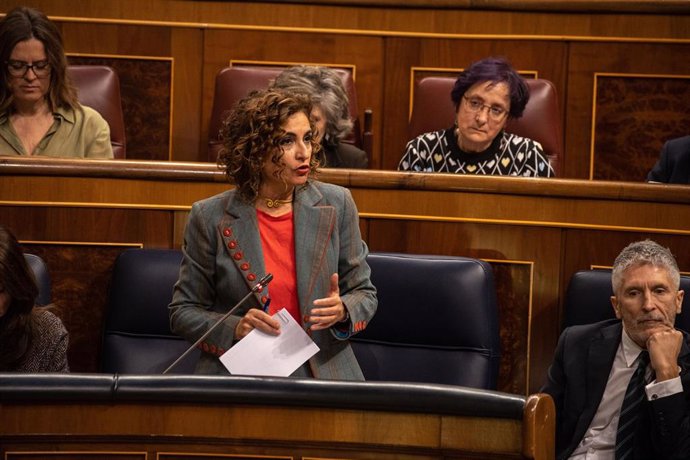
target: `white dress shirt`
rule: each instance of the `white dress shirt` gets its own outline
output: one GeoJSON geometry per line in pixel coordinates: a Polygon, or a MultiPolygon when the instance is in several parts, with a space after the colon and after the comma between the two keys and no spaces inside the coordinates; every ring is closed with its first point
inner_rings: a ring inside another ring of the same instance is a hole
{"type": "MultiPolygon", "coordinates": [[[[636,369],[638,357],[642,349],[628,336],[627,332],[623,329],[621,341],[612,366],[602,398],[595,414],[582,440],[569,458],[573,460],[615,460],[615,446],[620,410],[629,381],[636,369]]],[[[652,381],[645,388],[648,401],[672,395],[683,391],[680,376],[673,379],[661,382],[652,381]]],[[[653,376],[653,369],[648,365],[645,377],[648,382],[653,376]]]]}

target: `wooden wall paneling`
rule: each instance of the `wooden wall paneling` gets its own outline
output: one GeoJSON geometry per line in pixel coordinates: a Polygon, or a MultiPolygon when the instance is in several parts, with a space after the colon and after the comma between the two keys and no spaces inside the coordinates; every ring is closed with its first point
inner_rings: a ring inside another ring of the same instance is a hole
{"type": "MultiPolygon", "coordinates": [[[[76,65],[106,65],[112,67],[119,76],[126,141],[126,159],[132,159],[167,161],[171,159],[171,136],[173,59],[156,59],[136,57],[69,55],[70,63],[76,65]]],[[[187,152],[196,153],[196,146],[187,152]]]]}
{"type": "MultiPolygon", "coordinates": [[[[680,90],[684,95],[687,91],[686,80],[659,76],[673,76],[684,77],[690,75],[690,63],[686,58],[690,50],[690,43],[643,43],[578,42],[570,44],[565,141],[567,153],[565,167],[569,177],[585,179],[594,178],[608,178],[639,182],[644,180],[640,171],[653,165],[667,136],[673,136],[682,129],[676,119],[687,117],[687,103],[679,97],[674,102],[674,92],[680,90]],[[596,73],[629,74],[629,79],[607,77],[603,79],[604,90],[598,97],[599,112],[606,114],[593,123],[595,109],[594,84],[596,73]],[[623,165],[631,162],[636,165],[619,174],[615,165],[623,165]],[[644,154],[642,161],[630,157],[644,154]],[[650,76],[638,79],[639,74],[650,76]],[[600,141],[593,145],[593,137],[600,141]],[[640,151],[639,145],[643,145],[644,151],[640,151]]],[[[678,135],[688,134],[687,123],[682,131],[678,135]]]]}
{"type": "MultiPolygon", "coordinates": [[[[58,180],[37,176],[26,176],[4,177],[0,182],[0,205],[11,206],[35,206],[35,203],[42,203],[36,209],[55,208],[59,207],[109,209],[125,212],[132,209],[141,209],[155,211],[188,211],[192,203],[224,191],[230,187],[213,165],[202,165],[213,167],[212,183],[205,183],[199,180],[185,181],[175,181],[136,179],[129,180],[125,177],[118,179],[71,177],[62,177],[58,180]]],[[[152,233],[145,233],[144,244],[157,246],[161,244],[167,244],[172,237],[169,233],[161,234],[152,229],[152,233]]],[[[199,164],[187,163],[164,163],[148,162],[147,166],[162,166],[172,168],[194,168],[199,164]]],[[[112,160],[110,167],[125,171],[122,176],[131,171],[125,168],[136,163],[123,160],[112,160]]],[[[84,231],[100,234],[102,229],[97,222],[87,222],[92,226],[84,231]]],[[[127,233],[120,230],[114,234],[116,238],[126,238],[127,233]]],[[[72,228],[78,220],[65,222],[65,228],[72,228]]],[[[56,160],[68,164],[76,164],[71,160],[56,160]]],[[[145,222],[133,222],[145,229],[145,222]]],[[[33,221],[27,219],[27,225],[33,225],[33,221]]],[[[92,160],[81,160],[87,164],[92,160]]]]}
{"type": "Polygon", "coordinates": [[[483,259],[491,263],[494,275],[499,309],[501,356],[499,372],[498,387],[501,391],[518,394],[527,394],[527,388],[530,315],[533,286],[532,287],[534,263],[522,261],[510,261],[494,259],[483,259]]]}
{"type": "Polygon", "coordinates": [[[376,37],[323,33],[317,34],[296,32],[288,32],[237,30],[206,30],[204,44],[203,100],[202,109],[204,114],[201,139],[208,139],[208,125],[211,113],[215,76],[223,68],[229,65],[231,60],[249,60],[254,61],[319,63],[334,65],[355,65],[357,87],[359,115],[362,120],[365,109],[372,109],[374,116],[374,152],[370,168],[380,168],[381,135],[384,122],[388,123],[388,116],[382,112],[382,97],[380,89],[382,84],[383,46],[381,37],[376,37]]]}
{"type": "MultiPolygon", "coordinates": [[[[61,439],[58,443],[53,440],[32,439],[33,446],[29,446],[25,443],[9,441],[2,445],[7,455],[3,460],[253,460],[341,460],[356,459],[367,460],[373,458],[380,460],[439,460],[444,457],[439,454],[429,453],[429,449],[424,450],[411,448],[397,449],[386,448],[389,452],[367,450],[362,447],[348,449],[342,448],[334,451],[332,442],[328,448],[313,445],[307,442],[287,447],[282,443],[264,441],[258,442],[235,442],[225,439],[218,441],[180,439],[165,441],[158,436],[150,436],[146,439],[127,443],[112,441],[112,437],[96,442],[87,443],[61,439]],[[146,447],[146,452],[135,452],[146,447]]],[[[519,442],[519,425],[516,421],[512,425],[504,422],[481,430],[482,437],[475,444],[485,443],[484,448],[490,438],[496,439],[495,434],[491,429],[502,428],[502,434],[509,435],[508,442],[519,442]]],[[[500,454],[491,457],[483,456],[484,459],[493,458],[500,460],[510,457],[500,454]]],[[[448,445],[460,444],[451,434],[448,445]]],[[[461,423],[456,428],[460,430],[465,427],[461,423]]],[[[466,457],[454,456],[458,460],[466,457]]]]}
{"type": "Polygon", "coordinates": [[[411,69],[416,67],[442,69],[452,69],[465,68],[476,60],[491,56],[502,56],[508,58],[517,70],[531,73],[536,71],[540,78],[548,79],[554,83],[561,99],[561,111],[563,111],[565,94],[567,46],[563,43],[554,41],[530,41],[495,39],[447,38],[443,39],[425,38],[409,38],[387,37],[385,41],[385,80],[383,88],[386,122],[384,126],[384,148],[382,165],[382,169],[396,169],[408,139],[407,128],[409,117],[411,77],[411,69]]]}
{"type": "MultiPolygon", "coordinates": [[[[148,460],[147,456],[147,452],[118,452],[116,447],[113,451],[88,451],[72,450],[62,451],[48,450],[42,451],[37,448],[27,451],[19,450],[6,452],[5,460],[106,460],[148,460]]],[[[44,446],[41,448],[49,448],[49,446],[44,446]]]]}
{"type": "Polygon", "coordinates": [[[128,247],[141,247],[141,244],[122,245],[73,243],[69,242],[61,243],[22,242],[25,251],[38,255],[46,262],[51,276],[51,291],[55,314],[60,317],[69,334],[68,362],[72,372],[98,372],[100,360],[103,327],[106,309],[108,289],[115,260],[120,253],[128,247]]]}
{"type": "Polygon", "coordinates": [[[118,254],[128,247],[143,247],[166,248],[172,247],[172,218],[169,212],[144,210],[77,208],[50,206],[45,207],[29,206],[0,206],[0,222],[15,233],[27,252],[35,253],[46,261],[52,281],[52,300],[70,335],[68,358],[72,372],[96,372],[98,369],[103,321],[110,278],[114,261],[118,254]]]}
{"type": "Polygon", "coordinates": [[[171,212],[141,209],[99,209],[95,207],[70,207],[48,204],[43,206],[28,205],[0,206],[0,222],[11,230],[23,240],[50,242],[77,242],[87,244],[101,244],[105,243],[142,245],[153,248],[172,248],[172,219],[171,212]]]}
{"type": "MultiPolygon", "coordinates": [[[[127,158],[134,159],[163,160],[171,160],[171,127],[173,87],[173,60],[171,56],[171,37],[173,33],[170,28],[138,25],[113,25],[65,22],[61,24],[66,53],[80,55],[69,60],[77,64],[103,64],[113,66],[119,75],[125,123],[127,146],[127,158]]],[[[183,64],[195,65],[194,62],[183,62],[183,64]]]]}
{"type": "Polygon", "coordinates": [[[171,27],[141,24],[130,24],[125,22],[118,24],[111,24],[82,22],[60,21],[64,42],[65,50],[69,52],[92,53],[101,53],[119,55],[129,55],[167,57],[171,56],[171,27]]]}
{"type": "Polygon", "coordinates": [[[594,75],[595,86],[594,97],[594,138],[592,151],[594,168],[590,177],[596,180],[645,181],[647,174],[656,162],[664,142],[690,133],[690,74],[685,76],[676,75],[616,74],[603,73],[594,75]]]}
{"type": "Polygon", "coordinates": [[[203,30],[195,28],[173,28],[171,32],[171,54],[174,58],[172,124],[172,152],[171,159],[178,161],[203,161],[207,158],[206,151],[206,139],[201,139],[201,127],[204,116],[202,109],[203,40],[203,30]]]}
{"type": "MultiPolygon", "coordinates": [[[[496,273],[503,320],[514,322],[512,331],[504,328],[504,337],[518,337],[505,357],[512,367],[502,367],[505,389],[536,391],[542,383],[559,334],[561,294],[574,270],[609,264],[627,242],[648,236],[672,248],[683,271],[690,272],[690,254],[686,249],[690,236],[690,208],[684,186],[651,185],[619,182],[485,177],[369,171],[324,170],[321,179],[350,188],[362,218],[360,227],[371,250],[470,256],[490,261],[496,273]]],[[[23,243],[45,246],[47,257],[58,257],[66,270],[72,269],[66,261],[75,259],[73,247],[89,252],[77,254],[104,265],[109,261],[103,254],[112,246],[179,247],[185,220],[191,203],[229,188],[212,164],[114,161],[102,162],[33,158],[6,158],[0,165],[0,222],[11,228],[23,243]]],[[[82,286],[79,274],[71,274],[69,286],[82,286]]],[[[79,299],[85,303],[76,308],[99,308],[87,304],[88,292],[79,299]]],[[[98,341],[99,330],[93,329],[93,340],[98,341]]]]}
{"type": "MultiPolygon", "coordinates": [[[[670,249],[677,261],[681,272],[690,272],[690,254],[687,249],[687,235],[674,235],[661,232],[634,232],[617,231],[568,229],[564,233],[564,251],[561,296],[565,295],[569,280],[576,271],[590,269],[594,266],[603,267],[611,267],[616,257],[624,247],[633,242],[649,238],[670,249]]],[[[562,323],[562,315],[558,324],[562,323]]]]}
{"type": "Polygon", "coordinates": [[[369,214],[367,219],[370,233],[369,244],[371,250],[424,254],[456,255],[483,259],[489,261],[494,269],[499,304],[502,353],[498,390],[521,394],[535,391],[542,384],[546,365],[552,356],[544,356],[541,350],[544,346],[548,349],[555,343],[557,336],[553,327],[557,318],[558,300],[558,290],[550,285],[558,285],[558,268],[560,264],[560,232],[556,230],[529,228],[510,225],[481,224],[435,221],[431,216],[429,221],[377,219],[369,214]]]}
{"type": "MultiPolygon", "coordinates": [[[[154,21],[168,21],[276,26],[341,28],[432,33],[519,34],[538,35],[590,35],[616,37],[636,36],[641,37],[687,37],[690,23],[686,5],[669,9],[667,0],[655,2],[574,2],[570,1],[540,2],[542,11],[535,11],[536,2],[532,2],[532,8],[520,1],[499,3],[493,10],[488,10],[486,4],[475,5],[468,1],[427,3],[423,7],[411,8],[392,1],[372,2],[342,2],[341,7],[312,1],[270,3],[246,1],[213,1],[175,2],[168,0],[150,0],[146,2],[135,0],[115,0],[107,2],[75,2],[68,0],[33,0],[32,4],[50,15],[154,21]]],[[[12,0],[1,0],[0,11],[5,11],[17,4],[12,0]]]]}
{"type": "MultiPolygon", "coordinates": [[[[151,376],[150,389],[157,394],[156,400],[132,398],[117,392],[118,380],[113,380],[114,394],[81,397],[66,394],[77,384],[66,382],[62,401],[40,399],[9,398],[0,407],[3,423],[0,427],[0,456],[12,452],[19,457],[21,452],[41,452],[46,460],[58,460],[63,454],[76,453],[75,458],[86,460],[89,453],[102,452],[106,458],[118,453],[131,456],[146,455],[152,459],[213,458],[270,459],[402,459],[487,459],[530,458],[544,460],[554,457],[543,446],[552,446],[555,413],[552,401],[543,395],[532,395],[523,402],[507,395],[493,396],[497,401],[479,394],[464,412],[432,407],[428,413],[415,412],[413,408],[371,410],[363,407],[363,396],[350,408],[341,408],[342,401],[332,398],[333,403],[316,394],[317,405],[299,406],[291,405],[287,393],[283,401],[279,396],[264,404],[257,403],[261,391],[235,385],[221,394],[217,403],[179,393],[166,392],[164,387],[175,384],[151,376]],[[504,405],[513,411],[477,408],[485,400],[489,406],[504,405]],[[271,429],[277,425],[281,430],[271,429]]],[[[432,395],[442,399],[465,398],[460,394],[432,395]]],[[[415,395],[430,392],[418,386],[409,390],[415,395]]],[[[202,393],[211,386],[198,381],[202,393]]],[[[280,393],[280,389],[264,389],[264,392],[280,393]]],[[[375,389],[361,388],[364,396],[375,389]]],[[[120,376],[118,385],[127,386],[120,376]]],[[[5,387],[12,386],[5,378],[5,387]]]]}

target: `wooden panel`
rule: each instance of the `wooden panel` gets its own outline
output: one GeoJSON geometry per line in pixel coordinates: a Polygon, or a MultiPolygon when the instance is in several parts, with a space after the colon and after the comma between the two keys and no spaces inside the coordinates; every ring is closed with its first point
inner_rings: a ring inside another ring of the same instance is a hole
{"type": "Polygon", "coordinates": [[[202,120],[209,116],[202,112],[202,83],[203,61],[203,31],[195,29],[173,28],[171,36],[171,54],[174,58],[173,99],[172,128],[172,159],[179,161],[201,161],[206,150],[201,148],[206,146],[207,140],[200,137],[202,120]]]}
{"type": "Polygon", "coordinates": [[[381,166],[384,169],[396,169],[408,139],[407,129],[410,103],[411,69],[419,67],[426,68],[445,68],[452,69],[463,68],[475,61],[488,56],[507,56],[515,68],[520,71],[530,73],[537,72],[539,76],[553,82],[562,100],[565,94],[564,90],[566,79],[566,47],[563,43],[532,41],[527,42],[502,40],[437,39],[397,38],[390,37],[385,41],[385,52],[384,111],[386,115],[383,136],[385,144],[381,166]]]}
{"type": "Polygon", "coordinates": [[[489,232],[478,225],[437,222],[421,222],[398,220],[382,220],[371,218],[366,220],[370,233],[367,243],[372,251],[452,255],[479,258],[489,261],[493,267],[499,305],[499,318],[501,345],[501,359],[499,373],[498,390],[511,393],[527,394],[528,334],[532,293],[532,262],[519,262],[507,260],[501,249],[479,248],[471,244],[479,233],[489,232]]]}
{"type": "Polygon", "coordinates": [[[380,149],[383,115],[381,97],[383,54],[382,39],[377,37],[349,36],[329,34],[319,34],[254,31],[207,30],[204,35],[205,43],[202,111],[204,115],[202,126],[202,139],[208,139],[208,125],[211,112],[214,86],[216,74],[233,60],[242,60],[280,62],[299,62],[337,66],[354,66],[358,99],[359,117],[363,120],[364,109],[372,109],[374,114],[374,140],[375,148],[370,168],[377,168],[380,164],[380,149]]]}
{"type": "MultiPolygon", "coordinates": [[[[690,18],[685,4],[662,1],[630,4],[626,2],[606,2],[604,7],[584,8],[593,2],[550,2],[548,8],[539,2],[508,1],[490,7],[468,2],[465,8],[427,7],[408,8],[375,1],[372,5],[318,4],[303,1],[278,3],[218,1],[173,2],[169,0],[117,0],[95,4],[56,0],[38,0],[32,4],[55,18],[64,32],[67,52],[106,54],[124,58],[128,56],[163,56],[175,59],[175,96],[171,147],[173,160],[205,161],[207,130],[214,76],[233,56],[250,60],[295,61],[318,63],[355,63],[358,67],[359,109],[374,109],[374,151],[371,168],[394,169],[405,145],[409,88],[409,69],[414,66],[459,68],[487,55],[507,55],[519,70],[538,70],[541,77],[554,82],[563,102],[566,145],[561,177],[590,178],[593,72],[604,72],[687,75],[690,18]]],[[[601,142],[599,157],[617,157],[605,168],[616,170],[633,156],[601,142]]],[[[651,127],[646,157],[670,133],[651,127]]],[[[137,158],[161,158],[149,148],[161,148],[155,141],[142,145],[137,138],[137,158]]],[[[631,172],[615,178],[639,181],[640,172],[631,172]]],[[[5,11],[15,4],[0,0],[0,11],[5,11]]],[[[604,171],[600,177],[613,178],[612,172],[604,171]]],[[[618,124],[636,125],[621,119],[618,124]]],[[[654,122],[643,117],[641,123],[654,122]]]]}
{"type": "MultiPolygon", "coordinates": [[[[108,63],[117,69],[120,76],[128,144],[127,148],[128,158],[162,160],[174,158],[178,160],[194,161],[198,159],[201,114],[201,84],[203,45],[203,33],[200,28],[172,27],[154,27],[142,25],[117,25],[61,22],[61,27],[64,35],[66,52],[86,55],[91,61],[108,63]]],[[[74,63],[80,59],[73,58],[74,63]]]]}
{"type": "MultiPolygon", "coordinates": [[[[594,72],[687,75],[690,15],[640,13],[619,15],[607,11],[570,14],[555,9],[548,12],[523,11],[489,11],[473,8],[455,10],[284,4],[280,5],[251,2],[176,2],[157,0],[144,4],[131,0],[120,0],[87,7],[62,1],[37,3],[50,13],[65,16],[57,19],[64,31],[67,52],[108,55],[127,60],[133,56],[174,58],[174,90],[172,128],[168,130],[172,159],[187,161],[206,161],[207,128],[215,74],[233,58],[248,60],[290,61],[357,65],[360,112],[370,107],[374,112],[374,151],[371,168],[395,169],[406,142],[410,67],[459,68],[487,55],[506,55],[519,70],[539,72],[540,77],[553,81],[561,97],[566,146],[561,177],[589,178],[592,140],[592,89],[594,72]],[[160,23],[165,19],[178,22],[160,23]]],[[[661,130],[647,112],[634,123],[622,118],[614,123],[633,127],[652,125],[651,129],[635,129],[646,133],[650,142],[632,143],[638,150],[621,149],[619,143],[599,142],[598,158],[611,158],[598,177],[639,181],[640,172],[620,172],[620,165],[627,165],[642,145],[649,145],[644,158],[659,152],[653,147],[670,136],[668,124],[661,130]]],[[[141,136],[131,143],[137,151],[135,158],[163,158],[156,149],[166,150],[159,133],[149,137],[141,136]]],[[[628,86],[624,90],[634,99],[636,88],[628,86]]],[[[146,121],[163,122],[160,117],[146,117],[146,121]]],[[[611,123],[602,121],[603,132],[611,123]]]]}
{"type": "MultiPolygon", "coordinates": [[[[103,453],[103,458],[115,458],[118,453],[130,453],[123,458],[137,458],[147,451],[154,459],[205,458],[280,459],[288,458],[409,460],[450,458],[459,459],[481,458],[488,459],[521,458],[524,427],[520,420],[503,419],[477,416],[467,417],[333,409],[266,406],[244,406],[222,403],[215,405],[196,405],[171,402],[130,404],[126,403],[103,404],[85,401],[80,404],[5,404],[0,407],[3,423],[0,427],[0,454],[9,451],[18,458],[24,458],[20,451],[43,451],[44,455],[27,457],[33,459],[91,458],[83,455],[88,451],[103,453]],[[79,452],[75,457],[65,457],[72,452],[79,452]]],[[[547,460],[553,456],[544,456],[539,459],[547,460]]]]}
{"type": "Polygon", "coordinates": [[[88,246],[76,244],[65,244],[51,245],[22,242],[25,251],[38,255],[47,263],[51,277],[51,295],[55,314],[60,317],[69,333],[68,361],[72,372],[96,372],[99,368],[102,333],[107,300],[108,288],[115,259],[126,247],[114,246],[88,246]]]}
{"type": "Polygon", "coordinates": [[[5,460],[147,460],[147,452],[134,453],[126,452],[91,452],[69,451],[64,452],[56,451],[27,451],[23,452],[17,451],[6,451],[5,460]]]}
{"type": "MultiPolygon", "coordinates": [[[[522,394],[535,391],[542,385],[560,329],[561,296],[572,272],[595,265],[610,265],[618,252],[629,242],[647,236],[669,246],[677,256],[681,271],[690,271],[690,256],[686,249],[690,241],[690,199],[682,186],[659,186],[618,182],[506,178],[368,171],[326,170],[320,175],[323,180],[349,187],[358,206],[364,235],[371,250],[470,256],[491,261],[496,273],[502,327],[503,359],[501,366],[501,389],[522,394]]],[[[180,247],[186,214],[192,202],[227,189],[221,173],[211,164],[65,161],[25,158],[0,161],[0,221],[8,225],[22,241],[39,245],[48,259],[56,256],[66,279],[75,286],[88,283],[81,273],[68,273],[67,256],[84,243],[95,243],[92,252],[80,256],[106,267],[111,244],[141,244],[145,247],[180,247]]],[[[104,273],[97,270],[93,273],[99,287],[104,273]]],[[[77,308],[86,308],[88,297],[77,308]]]]}
{"type": "Polygon", "coordinates": [[[52,281],[52,299],[56,313],[63,321],[70,335],[69,339],[68,360],[72,372],[95,372],[99,370],[102,331],[108,288],[115,258],[127,247],[172,247],[171,234],[171,217],[169,213],[141,210],[99,210],[95,209],[48,207],[12,207],[0,206],[0,222],[16,234],[26,251],[38,255],[46,261],[52,281]]]}
{"type": "Polygon", "coordinates": [[[205,453],[201,454],[197,454],[189,452],[183,453],[172,453],[162,452],[157,455],[157,460],[182,460],[195,459],[197,458],[205,460],[221,459],[242,460],[246,459],[257,460],[292,460],[293,456],[255,455],[229,454],[211,454],[205,453]]]}
{"type": "Polygon", "coordinates": [[[595,112],[592,179],[643,181],[658,159],[663,143],[667,140],[687,135],[690,122],[690,75],[679,78],[661,75],[613,74],[595,74],[595,85],[594,114],[595,112]]]}
{"type": "Polygon", "coordinates": [[[593,230],[569,230],[564,233],[564,242],[565,256],[563,262],[563,278],[564,282],[562,295],[565,295],[565,289],[569,280],[576,271],[590,269],[594,266],[605,267],[611,267],[615,258],[624,247],[633,242],[649,238],[666,247],[670,248],[678,263],[681,272],[686,272],[690,267],[690,253],[687,249],[684,237],[664,234],[660,232],[647,232],[617,233],[593,230]]]}
{"type": "MultiPolygon", "coordinates": [[[[646,2],[646,9],[630,8],[630,4],[639,2],[619,2],[626,5],[620,8],[610,2],[603,2],[608,8],[597,8],[602,2],[580,2],[564,1],[550,8],[544,8],[542,0],[536,0],[530,7],[523,2],[499,2],[504,10],[490,9],[485,3],[467,2],[464,8],[401,7],[400,2],[388,1],[386,5],[370,5],[355,7],[349,5],[337,6],[302,1],[300,6],[291,2],[271,3],[244,1],[214,1],[174,2],[170,0],[152,0],[145,2],[134,0],[116,0],[98,3],[76,2],[69,0],[34,0],[31,4],[53,15],[98,18],[117,18],[129,20],[168,21],[298,27],[304,27],[435,33],[462,33],[507,35],[518,34],[562,36],[566,35],[624,37],[687,37],[690,21],[688,14],[675,14],[674,9],[664,0],[646,2]],[[581,6],[577,14],[572,14],[574,4],[581,6]]],[[[16,5],[8,0],[2,0],[6,8],[16,5]]],[[[685,11],[688,5],[680,2],[685,11]]]]}
{"type": "Polygon", "coordinates": [[[669,138],[687,134],[688,104],[684,102],[687,98],[687,80],[681,80],[671,83],[669,78],[655,79],[653,75],[690,76],[690,62],[686,58],[690,52],[690,44],[598,43],[573,43],[570,47],[565,141],[567,153],[565,167],[569,177],[586,178],[594,177],[636,181],[642,181],[658,156],[662,143],[669,138]],[[649,76],[643,79],[617,77],[604,79],[604,91],[598,98],[602,104],[603,115],[597,114],[597,122],[593,127],[594,99],[593,91],[596,73],[612,73],[625,74],[631,77],[641,74],[649,76]],[[602,141],[596,143],[592,152],[592,135],[602,141]],[[675,100],[673,91],[680,91],[675,100]],[[643,159],[633,159],[640,154],[643,159]],[[633,164],[629,167],[625,166],[628,162],[633,164]]]}
{"type": "Polygon", "coordinates": [[[169,57],[171,52],[171,33],[170,28],[153,26],[142,24],[115,23],[111,24],[80,22],[63,22],[61,26],[65,51],[88,54],[106,54],[113,55],[169,57]]]}
{"type": "Polygon", "coordinates": [[[106,65],[114,68],[119,77],[126,139],[126,158],[133,159],[166,161],[170,160],[170,132],[173,64],[171,60],[128,58],[119,58],[76,56],[69,56],[70,65],[106,65]]]}
{"type": "Polygon", "coordinates": [[[172,62],[169,58],[170,54],[170,30],[165,28],[116,25],[61,23],[66,54],[84,55],[70,57],[70,62],[76,64],[98,64],[109,65],[117,71],[120,83],[127,146],[126,157],[133,159],[170,160],[170,128],[172,88],[172,62]],[[168,61],[151,59],[145,57],[167,57],[168,61]]]}

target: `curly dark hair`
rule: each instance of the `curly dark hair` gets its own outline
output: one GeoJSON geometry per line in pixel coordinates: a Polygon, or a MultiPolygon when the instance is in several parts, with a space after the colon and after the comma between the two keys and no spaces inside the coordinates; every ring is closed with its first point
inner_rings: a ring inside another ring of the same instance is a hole
{"type": "MultiPolygon", "coordinates": [[[[268,157],[276,165],[282,166],[276,173],[278,177],[282,174],[284,166],[281,160],[283,153],[280,147],[280,141],[286,132],[281,128],[291,116],[297,113],[304,113],[308,120],[312,107],[311,101],[305,95],[289,93],[275,88],[261,91],[255,91],[239,101],[223,124],[221,131],[221,139],[223,147],[219,155],[218,165],[225,173],[229,181],[236,186],[239,196],[244,200],[252,204],[257,197],[262,178],[262,167],[268,157]]],[[[320,146],[311,138],[312,154],[310,160],[311,175],[315,172],[319,164],[317,156],[320,146]]],[[[310,120],[310,125],[313,131],[313,125],[310,120]]]]}
{"type": "MultiPolygon", "coordinates": [[[[66,74],[67,60],[64,53],[62,37],[59,30],[55,24],[47,18],[45,14],[38,10],[26,7],[17,7],[9,12],[0,22],[0,64],[5,65],[16,45],[20,42],[34,38],[43,43],[50,68],[50,88],[47,97],[53,111],[60,107],[76,110],[79,106],[76,91],[66,74]]],[[[9,75],[6,68],[0,73],[0,114],[12,109],[13,97],[8,87],[9,75]]]]}

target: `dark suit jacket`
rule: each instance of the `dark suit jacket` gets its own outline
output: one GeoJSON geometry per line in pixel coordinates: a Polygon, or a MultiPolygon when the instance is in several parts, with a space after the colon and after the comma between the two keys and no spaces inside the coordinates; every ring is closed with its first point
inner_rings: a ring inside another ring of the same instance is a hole
{"type": "MultiPolygon", "coordinates": [[[[567,459],[581,441],[593,418],[603,395],[613,361],[621,340],[622,326],[620,320],[609,320],[593,324],[569,327],[561,334],[556,351],[553,363],[549,369],[547,382],[541,391],[550,394],[555,402],[557,414],[556,437],[556,453],[558,459],[567,459]]],[[[684,332],[684,341],[679,357],[684,392],[652,401],[645,401],[635,441],[635,459],[671,459],[690,458],[690,337],[684,332]]]]}
{"type": "Polygon", "coordinates": [[[366,152],[349,143],[341,142],[336,145],[329,144],[325,142],[322,145],[322,151],[321,166],[328,168],[342,168],[365,169],[368,167],[368,158],[366,152]],[[325,156],[325,162],[323,161],[325,156]]]}
{"type": "Polygon", "coordinates": [[[685,136],[665,142],[661,152],[660,158],[648,175],[646,180],[656,182],[682,184],[690,184],[690,136],[685,136]]]}

